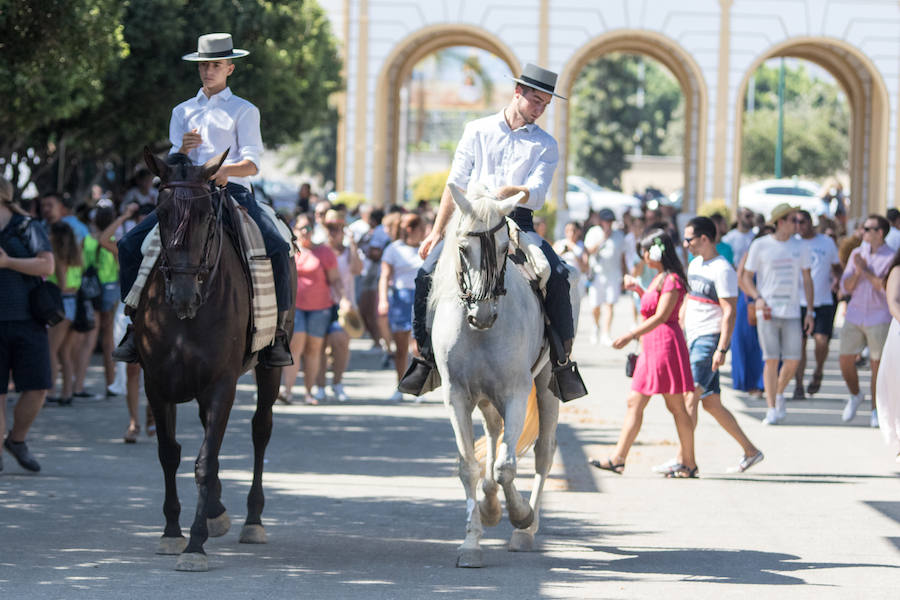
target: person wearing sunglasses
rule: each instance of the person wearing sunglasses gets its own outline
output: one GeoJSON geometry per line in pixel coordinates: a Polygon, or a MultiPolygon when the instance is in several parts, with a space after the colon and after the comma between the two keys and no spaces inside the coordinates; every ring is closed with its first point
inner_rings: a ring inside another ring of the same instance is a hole
{"type": "Polygon", "coordinates": [[[762,423],[774,426],[786,417],[784,390],[793,378],[800,360],[802,331],[811,332],[814,326],[814,311],[809,311],[801,320],[800,291],[803,290],[808,306],[814,306],[814,292],[811,274],[811,259],[808,247],[795,237],[797,229],[795,218],[798,208],[782,202],[772,210],[770,221],[775,227],[775,233],[754,240],[748,251],[740,283],[742,289],[754,303],[757,317],[757,330],[765,364],[763,374],[764,388],[768,409],[762,423]]]}
{"type": "Polygon", "coordinates": [[[884,241],[891,226],[884,216],[872,214],[866,218],[863,225],[863,243],[851,253],[846,269],[841,279],[841,289],[851,296],[847,306],[844,325],[840,335],[840,353],[839,362],[842,374],[850,395],[842,414],[842,421],[851,422],[865,397],[860,389],[856,357],[867,345],[871,367],[871,397],[873,409],[870,418],[870,426],[878,427],[876,407],[876,386],[879,363],[892,318],[888,306],[884,285],[884,281],[895,253],[884,241]]]}
{"type": "MultiPolygon", "coordinates": [[[[798,231],[797,237],[809,247],[812,263],[811,272],[814,290],[814,322],[813,335],[815,346],[814,352],[816,364],[807,392],[812,395],[819,391],[823,377],[824,363],[828,356],[828,345],[833,333],[833,326],[836,309],[836,283],[843,272],[835,241],[827,235],[815,231],[809,211],[799,211],[795,217],[798,231]]],[[[797,369],[793,399],[798,400],[805,398],[803,381],[806,363],[807,334],[803,333],[800,363],[797,369]]],[[[805,298],[801,297],[801,313],[804,319],[808,309],[805,298]]]]}

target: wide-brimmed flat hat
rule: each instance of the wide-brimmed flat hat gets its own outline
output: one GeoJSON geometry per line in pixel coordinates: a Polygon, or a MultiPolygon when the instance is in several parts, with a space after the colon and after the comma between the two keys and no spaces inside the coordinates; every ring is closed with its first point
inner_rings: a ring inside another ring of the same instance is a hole
{"type": "Polygon", "coordinates": [[[509,76],[510,78],[519,83],[562,99],[566,100],[568,99],[554,92],[557,79],[557,74],[533,64],[529,63],[525,65],[521,76],[517,78],[509,76]]]}
{"type": "Polygon", "coordinates": [[[799,206],[794,206],[787,203],[780,203],[773,208],[769,221],[770,224],[776,224],[778,221],[791,213],[799,210],[799,206]]]}
{"type": "Polygon", "coordinates": [[[351,338],[357,338],[361,337],[364,331],[364,326],[363,321],[358,311],[353,308],[345,310],[340,310],[338,314],[338,322],[340,325],[351,338]]]}
{"type": "Polygon", "coordinates": [[[198,40],[197,51],[187,54],[182,57],[183,60],[196,62],[240,58],[248,55],[250,51],[234,48],[231,34],[227,33],[210,33],[199,36],[198,40]]]}

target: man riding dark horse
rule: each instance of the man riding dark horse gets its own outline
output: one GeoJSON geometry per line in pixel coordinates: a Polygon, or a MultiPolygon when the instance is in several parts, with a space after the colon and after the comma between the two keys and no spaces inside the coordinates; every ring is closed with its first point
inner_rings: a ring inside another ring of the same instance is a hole
{"type": "MultiPolygon", "coordinates": [[[[184,60],[198,63],[202,87],[195,96],[176,106],[172,112],[169,137],[173,147],[166,161],[172,164],[201,164],[230,148],[228,157],[211,179],[217,186],[225,186],[230,197],[243,207],[260,228],[273,271],[278,312],[277,329],[273,344],[259,352],[259,363],[269,367],[278,367],[292,364],[286,321],[293,308],[290,285],[291,278],[290,245],[279,232],[273,220],[264,214],[251,189],[249,177],[256,174],[263,149],[258,108],[248,101],[233,94],[226,81],[236,68],[231,59],[247,56],[249,51],[233,48],[231,34],[213,33],[199,36],[198,51],[182,56],[184,60]]],[[[127,296],[137,276],[142,257],[141,246],[146,236],[158,221],[156,214],[152,213],[118,242],[123,302],[127,296]]],[[[136,362],[138,358],[134,340],[130,331],[112,355],[123,362],[136,362]]]]}

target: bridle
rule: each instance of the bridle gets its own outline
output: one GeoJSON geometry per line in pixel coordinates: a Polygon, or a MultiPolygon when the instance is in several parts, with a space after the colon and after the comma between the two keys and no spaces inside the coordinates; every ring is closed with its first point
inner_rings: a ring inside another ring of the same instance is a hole
{"type": "Polygon", "coordinates": [[[472,268],[463,248],[459,246],[460,269],[458,276],[460,292],[460,299],[470,306],[488,299],[495,300],[506,293],[505,280],[506,261],[505,257],[498,266],[498,261],[495,234],[504,227],[508,228],[507,220],[504,216],[498,224],[488,230],[476,232],[467,232],[466,236],[479,238],[481,242],[481,255],[478,270],[482,273],[481,284],[477,290],[473,290],[473,286],[470,273],[472,268]]]}
{"type": "MultiPolygon", "coordinates": [[[[171,188],[176,205],[182,204],[180,221],[173,235],[175,244],[179,243],[179,239],[184,237],[189,223],[189,203],[202,198],[218,199],[214,213],[207,214],[207,229],[204,241],[201,262],[195,265],[171,266],[167,254],[167,245],[161,246],[159,268],[168,284],[172,275],[190,275],[198,278],[200,283],[209,282],[215,277],[221,257],[224,241],[221,232],[223,207],[227,198],[225,187],[213,188],[211,185],[195,181],[169,181],[160,186],[160,191],[171,188]],[[201,193],[190,195],[178,194],[185,189],[196,191],[201,193]],[[212,254],[213,238],[219,238],[214,255],[212,254]]],[[[205,293],[201,300],[201,305],[205,300],[205,293]]]]}

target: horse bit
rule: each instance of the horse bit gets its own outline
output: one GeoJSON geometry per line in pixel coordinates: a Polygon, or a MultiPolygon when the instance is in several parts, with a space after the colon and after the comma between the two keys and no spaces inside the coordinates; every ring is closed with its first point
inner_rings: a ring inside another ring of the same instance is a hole
{"type": "Polygon", "coordinates": [[[484,274],[480,288],[477,292],[473,292],[468,259],[463,248],[459,247],[460,264],[461,268],[458,275],[460,291],[460,299],[470,306],[478,302],[488,299],[494,299],[506,294],[505,283],[506,257],[498,268],[496,241],[493,235],[504,227],[508,227],[507,221],[504,216],[498,224],[489,230],[476,232],[467,232],[466,236],[479,238],[481,242],[481,253],[479,269],[484,274]]]}

